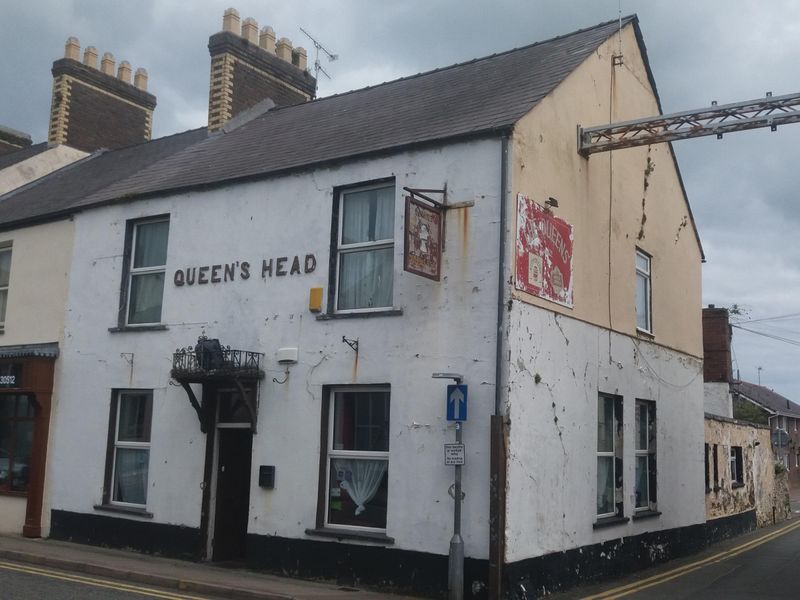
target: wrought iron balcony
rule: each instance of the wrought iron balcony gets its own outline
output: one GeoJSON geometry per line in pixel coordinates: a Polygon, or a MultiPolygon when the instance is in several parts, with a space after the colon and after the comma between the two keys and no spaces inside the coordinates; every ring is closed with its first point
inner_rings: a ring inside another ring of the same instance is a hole
{"type": "Polygon", "coordinates": [[[210,339],[201,335],[196,345],[177,349],[173,355],[172,378],[181,383],[200,383],[216,380],[255,380],[263,378],[264,374],[260,367],[263,353],[234,349],[229,346],[223,347],[217,339],[210,339]]]}

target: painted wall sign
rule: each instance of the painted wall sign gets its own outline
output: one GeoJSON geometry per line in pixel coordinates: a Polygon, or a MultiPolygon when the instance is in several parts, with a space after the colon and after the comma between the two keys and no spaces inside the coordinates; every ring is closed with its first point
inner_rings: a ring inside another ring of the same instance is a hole
{"type": "Polygon", "coordinates": [[[260,265],[254,264],[247,261],[235,261],[228,263],[178,269],[174,272],[173,281],[176,286],[215,283],[223,283],[236,280],[246,280],[250,278],[254,271],[260,267],[261,277],[264,279],[304,273],[311,273],[315,270],[317,262],[314,254],[307,254],[302,257],[298,255],[291,257],[287,256],[262,260],[260,265]]]}
{"type": "Polygon", "coordinates": [[[440,280],[441,259],[442,215],[441,209],[430,206],[408,195],[406,199],[405,228],[404,270],[436,281],[440,280]]]}
{"type": "Polygon", "coordinates": [[[22,384],[22,363],[7,363],[0,365],[0,388],[19,388],[22,384]]]}
{"type": "Polygon", "coordinates": [[[519,193],[517,202],[518,210],[516,248],[516,288],[520,290],[569,307],[573,305],[572,288],[573,227],[568,223],[557,217],[549,210],[523,195],[519,193]]]}

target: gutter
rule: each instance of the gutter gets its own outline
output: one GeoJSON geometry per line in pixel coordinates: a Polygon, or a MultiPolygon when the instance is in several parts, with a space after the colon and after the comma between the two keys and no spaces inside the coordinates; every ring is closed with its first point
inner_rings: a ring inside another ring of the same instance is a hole
{"type": "Polygon", "coordinates": [[[503,133],[501,141],[500,203],[497,307],[495,373],[495,398],[494,411],[491,417],[490,438],[490,494],[489,517],[489,574],[488,599],[499,600],[503,597],[503,571],[505,559],[506,474],[506,427],[503,403],[504,328],[506,304],[506,221],[508,186],[509,144],[509,133],[503,133]]]}

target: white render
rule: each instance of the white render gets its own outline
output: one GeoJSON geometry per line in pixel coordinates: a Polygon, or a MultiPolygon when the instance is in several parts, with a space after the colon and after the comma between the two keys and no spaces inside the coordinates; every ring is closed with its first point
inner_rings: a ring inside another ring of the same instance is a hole
{"type": "Polygon", "coordinates": [[[706,382],[704,385],[704,412],[711,414],[729,418],[733,418],[733,407],[730,386],[728,383],[720,382],[706,382]]]}
{"type": "Polygon", "coordinates": [[[517,301],[513,302],[510,319],[509,434],[507,536],[506,561],[514,561],[650,531],[687,526],[704,522],[702,364],[698,359],[638,338],[617,333],[517,301]],[[593,530],[596,519],[596,461],[598,392],[623,396],[624,462],[624,515],[634,514],[634,419],[636,399],[656,401],[657,430],[658,509],[660,517],[593,530]]]}
{"type": "Polygon", "coordinates": [[[57,412],[50,467],[53,509],[100,514],[92,508],[101,503],[110,402],[114,388],[154,389],[148,504],[154,522],[200,527],[201,490],[206,438],[183,389],[168,384],[174,349],[194,344],[202,332],[233,348],[264,352],[266,377],[261,383],[257,433],[253,443],[249,532],[304,539],[316,523],[322,385],[390,383],[390,422],[389,497],[387,534],[395,539],[394,548],[447,554],[452,530],[453,501],[448,494],[454,469],[444,466],[443,443],[453,441],[454,432],[445,419],[445,381],[430,378],[434,371],[462,372],[469,387],[469,419],[463,432],[467,451],[464,473],[464,537],[467,556],[488,557],[489,471],[489,418],[494,409],[494,397],[501,144],[496,139],[404,153],[234,186],[109,206],[75,215],[75,249],[67,313],[60,394],[70,399],[57,412]],[[395,176],[394,307],[402,309],[402,316],[319,321],[308,309],[309,288],[328,286],[333,188],[395,176]],[[167,213],[170,223],[163,316],[167,331],[110,333],[107,329],[116,326],[126,220],[167,213]],[[449,203],[474,202],[474,206],[449,211],[441,283],[403,272],[404,186],[438,188],[447,184],[449,203]],[[172,280],[176,268],[249,260],[252,277],[223,283],[176,287],[172,280]],[[314,253],[318,264],[314,273],[261,279],[261,259],[314,253]],[[276,351],[286,346],[299,348],[299,363],[288,366],[288,381],[280,386],[286,367],[277,363],[276,351]],[[258,465],[276,465],[276,489],[266,491],[257,486],[258,465]],[[358,361],[353,350],[342,341],[342,335],[360,342],[358,361]]]}

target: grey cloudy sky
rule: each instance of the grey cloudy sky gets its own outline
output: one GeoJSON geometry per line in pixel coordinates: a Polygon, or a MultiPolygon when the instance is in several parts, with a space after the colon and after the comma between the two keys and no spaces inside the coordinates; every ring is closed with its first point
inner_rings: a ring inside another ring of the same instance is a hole
{"type": "MultiPolygon", "coordinates": [[[[32,134],[35,142],[45,140],[49,109],[52,61],[62,56],[65,39],[74,34],[83,46],[91,45],[150,72],[150,90],[159,98],[154,120],[156,137],[205,125],[209,74],[208,36],[220,29],[224,8],[232,7],[306,48],[313,63],[313,48],[298,29],[303,26],[341,59],[322,64],[334,79],[320,81],[320,95],[330,95],[524,45],[618,17],[618,0],[406,0],[400,3],[371,0],[286,1],[224,0],[110,2],[106,0],[30,0],[4,3],[0,25],[0,123],[32,134]]],[[[708,261],[703,267],[704,303],[745,306],[750,320],[800,313],[800,248],[796,234],[800,221],[798,152],[800,124],[780,128],[776,133],[762,130],[680,142],[674,145],[708,261]]],[[[793,0],[692,0],[620,0],[623,14],[638,13],[664,111],[670,112],[762,97],[767,90],[777,95],[800,92],[796,58],[800,55],[800,3],[793,0]]],[[[734,333],[735,357],[743,379],[757,382],[760,365],[762,383],[800,403],[800,380],[797,376],[800,347],[736,329],[734,333]]],[[[800,342],[800,317],[754,323],[748,327],[800,342]]]]}

